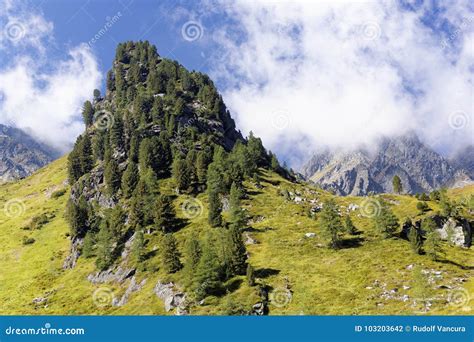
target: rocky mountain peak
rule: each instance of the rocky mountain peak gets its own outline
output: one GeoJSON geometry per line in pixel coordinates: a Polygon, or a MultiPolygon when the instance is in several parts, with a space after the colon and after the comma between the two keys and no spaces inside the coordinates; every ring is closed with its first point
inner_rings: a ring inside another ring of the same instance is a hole
{"type": "MultiPolygon", "coordinates": [[[[469,171],[464,170],[460,165],[452,163],[421,142],[415,132],[409,132],[398,137],[381,139],[372,153],[360,148],[354,151],[334,151],[324,150],[320,153],[315,154],[304,167],[302,172],[305,177],[340,195],[365,195],[371,192],[392,192],[392,179],[396,174],[401,178],[404,191],[408,193],[427,192],[445,186],[454,186],[461,183],[466,184],[470,182],[469,171]]],[[[467,154],[467,160],[471,160],[467,154]]]]}

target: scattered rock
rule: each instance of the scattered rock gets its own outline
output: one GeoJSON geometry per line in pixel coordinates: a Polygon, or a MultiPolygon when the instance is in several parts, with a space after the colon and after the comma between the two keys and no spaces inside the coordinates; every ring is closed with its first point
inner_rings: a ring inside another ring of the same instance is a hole
{"type": "Polygon", "coordinates": [[[306,233],[305,236],[307,238],[312,238],[316,236],[316,234],[312,232],[308,232],[310,233],[306,233]]]}
{"type": "Polygon", "coordinates": [[[352,203],[350,204],[349,205],[347,209],[349,211],[355,211],[359,209],[359,205],[352,203]]]}
{"type": "Polygon", "coordinates": [[[244,232],[244,234],[245,244],[248,245],[258,244],[258,241],[251,236],[250,235],[248,232],[244,232]]]}
{"type": "Polygon", "coordinates": [[[126,304],[128,301],[131,294],[140,290],[146,283],[147,279],[141,280],[143,281],[137,284],[135,276],[133,276],[130,281],[130,283],[128,287],[123,295],[120,299],[116,298],[114,298],[112,302],[112,306],[120,307],[126,304]]]}
{"type": "Polygon", "coordinates": [[[115,282],[122,283],[128,278],[132,277],[135,273],[136,270],[133,268],[123,268],[120,266],[114,271],[114,269],[109,269],[95,273],[96,274],[90,274],[87,278],[91,283],[96,284],[111,282],[115,282]]]}
{"type": "Polygon", "coordinates": [[[165,306],[165,310],[168,312],[175,308],[180,308],[179,313],[183,314],[183,311],[187,313],[187,309],[186,296],[184,292],[176,291],[175,286],[173,282],[163,284],[159,280],[154,289],[155,294],[163,301],[165,306]]]}
{"type": "Polygon", "coordinates": [[[74,268],[80,255],[80,250],[83,244],[83,240],[82,238],[74,237],[71,242],[70,252],[69,254],[66,258],[63,264],[63,269],[70,269],[74,268]]]}

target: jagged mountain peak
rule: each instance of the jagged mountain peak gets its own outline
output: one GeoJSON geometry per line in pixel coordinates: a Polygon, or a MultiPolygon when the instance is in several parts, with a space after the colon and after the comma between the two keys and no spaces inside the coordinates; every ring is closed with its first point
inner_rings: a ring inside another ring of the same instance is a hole
{"type": "Polygon", "coordinates": [[[303,172],[305,177],[341,195],[364,195],[370,192],[392,192],[392,179],[396,174],[401,178],[404,190],[408,193],[427,192],[445,186],[454,186],[461,183],[466,184],[470,182],[469,174],[457,165],[451,163],[445,158],[424,144],[413,130],[396,137],[385,137],[379,140],[373,149],[360,148],[350,151],[334,151],[324,150],[320,153],[316,153],[304,167],[303,172]]]}
{"type": "Polygon", "coordinates": [[[25,177],[59,157],[59,152],[35,140],[34,138],[18,128],[0,124],[0,182],[5,182],[25,177]]]}

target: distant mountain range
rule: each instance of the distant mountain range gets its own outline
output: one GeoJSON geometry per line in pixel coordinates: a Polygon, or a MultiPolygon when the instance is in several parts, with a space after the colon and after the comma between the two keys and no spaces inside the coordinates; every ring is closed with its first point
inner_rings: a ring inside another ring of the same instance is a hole
{"type": "Polygon", "coordinates": [[[29,135],[18,129],[0,124],[0,182],[5,182],[25,177],[59,157],[59,152],[37,141],[29,135]]]}
{"type": "Polygon", "coordinates": [[[306,178],[339,195],[365,195],[371,192],[379,193],[384,192],[392,192],[392,180],[395,175],[400,176],[403,186],[403,191],[407,193],[429,192],[442,186],[453,187],[470,184],[474,175],[474,148],[471,146],[462,151],[452,160],[448,160],[422,143],[415,133],[411,132],[399,137],[382,139],[376,149],[358,149],[354,151],[331,151],[327,149],[315,154],[302,168],[302,173],[306,178]]]}

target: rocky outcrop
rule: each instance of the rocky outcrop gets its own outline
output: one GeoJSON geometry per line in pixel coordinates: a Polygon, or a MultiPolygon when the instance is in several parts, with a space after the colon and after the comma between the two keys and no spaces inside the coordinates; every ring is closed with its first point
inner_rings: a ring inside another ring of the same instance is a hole
{"type": "Polygon", "coordinates": [[[392,179],[397,174],[401,179],[404,192],[410,193],[429,192],[443,186],[464,186],[472,183],[469,172],[461,169],[459,165],[453,164],[422,143],[414,133],[412,132],[395,138],[381,140],[375,150],[361,149],[354,151],[330,151],[326,149],[319,153],[315,154],[303,168],[302,172],[306,178],[339,195],[366,195],[370,193],[393,192],[392,179]]]}
{"type": "Polygon", "coordinates": [[[128,278],[134,276],[135,272],[135,268],[125,268],[120,266],[115,269],[113,268],[91,274],[87,278],[92,284],[98,284],[112,282],[122,283],[128,278]]]}
{"type": "Polygon", "coordinates": [[[71,241],[70,251],[63,264],[63,269],[70,269],[74,268],[80,255],[80,251],[83,244],[83,239],[78,237],[74,237],[71,241]]]}
{"type": "Polygon", "coordinates": [[[119,307],[124,306],[128,301],[132,293],[136,292],[142,289],[143,287],[146,283],[147,279],[144,279],[139,283],[136,282],[136,278],[137,277],[133,276],[130,281],[130,283],[122,297],[118,298],[114,298],[112,301],[112,306],[119,307]]]}
{"type": "Polygon", "coordinates": [[[18,129],[0,124],[0,182],[4,182],[26,177],[38,169],[48,164],[60,155],[57,151],[36,141],[30,136],[24,132],[18,129]]]}
{"type": "Polygon", "coordinates": [[[106,208],[113,208],[116,204],[116,199],[112,197],[108,196],[104,190],[105,186],[104,181],[104,169],[102,165],[95,168],[88,174],[80,178],[74,185],[71,189],[71,199],[76,203],[78,203],[80,197],[83,196],[86,201],[90,202],[94,201],[100,206],[106,208]]]}
{"type": "Polygon", "coordinates": [[[464,219],[458,220],[451,218],[446,221],[446,223],[438,231],[442,239],[447,240],[452,243],[458,246],[470,247],[472,243],[472,226],[468,220],[464,219]]]}
{"type": "Polygon", "coordinates": [[[183,315],[188,314],[188,306],[186,302],[186,294],[178,290],[173,282],[167,283],[162,283],[159,280],[154,289],[154,293],[164,302],[165,310],[168,312],[176,308],[178,315],[183,315]]]}

